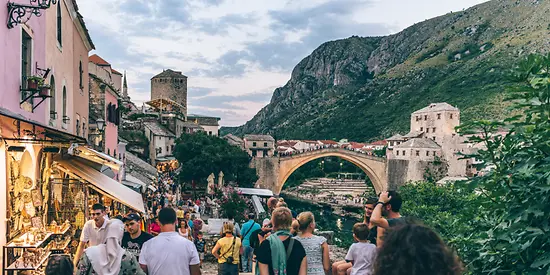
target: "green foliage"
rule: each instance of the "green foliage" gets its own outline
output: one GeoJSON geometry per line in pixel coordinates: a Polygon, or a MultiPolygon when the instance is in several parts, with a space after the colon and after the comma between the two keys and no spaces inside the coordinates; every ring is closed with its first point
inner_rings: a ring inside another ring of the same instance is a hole
{"type": "Polygon", "coordinates": [[[120,130],[118,133],[119,136],[124,139],[128,141],[130,143],[127,145],[129,151],[133,151],[133,147],[138,147],[144,149],[143,154],[138,154],[139,157],[143,159],[148,159],[149,157],[149,142],[143,131],[133,130],[120,130]]]}
{"type": "Polygon", "coordinates": [[[510,92],[510,99],[514,102],[513,106],[524,114],[501,121],[492,121],[488,120],[474,121],[462,126],[461,130],[466,133],[480,133],[470,138],[470,142],[483,144],[483,148],[468,157],[476,157],[484,162],[482,167],[491,167],[490,172],[469,182],[469,187],[483,195],[486,199],[481,204],[489,230],[480,234],[476,243],[481,244],[478,272],[492,274],[550,274],[550,119],[550,56],[530,55],[521,62],[514,72],[514,79],[521,85],[516,85],[510,92]],[[510,127],[509,133],[504,134],[497,133],[504,126],[510,127]]]}
{"type": "Polygon", "coordinates": [[[180,164],[182,169],[179,175],[180,182],[190,182],[194,181],[200,184],[205,184],[208,176],[213,173],[217,176],[221,170],[224,174],[225,181],[233,181],[242,187],[252,187],[257,180],[256,170],[248,167],[251,159],[247,153],[238,147],[230,145],[224,140],[215,136],[210,136],[202,132],[192,134],[184,134],[176,140],[174,155],[180,164]]]}
{"type": "Polygon", "coordinates": [[[432,182],[419,182],[417,183],[411,183],[401,187],[399,191],[403,199],[402,211],[402,215],[422,220],[426,224],[438,232],[447,243],[457,251],[462,260],[468,264],[474,261],[478,256],[478,250],[480,245],[476,243],[476,238],[480,232],[485,230],[482,215],[479,215],[479,197],[466,189],[453,185],[448,185],[438,186],[432,182]]]}

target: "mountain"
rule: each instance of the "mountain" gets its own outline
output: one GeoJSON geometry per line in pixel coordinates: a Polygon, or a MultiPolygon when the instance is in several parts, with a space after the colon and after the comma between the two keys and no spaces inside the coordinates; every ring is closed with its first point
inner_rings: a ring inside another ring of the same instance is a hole
{"type": "Polygon", "coordinates": [[[274,91],[271,101],[243,126],[221,130],[239,135],[250,133],[268,133],[279,139],[333,139],[345,138],[358,141],[365,141],[388,137],[396,132],[408,132],[411,113],[433,102],[447,102],[461,109],[461,121],[483,118],[501,118],[508,114],[505,98],[505,87],[509,85],[507,74],[527,52],[550,52],[550,0],[493,0],[460,12],[448,14],[418,23],[396,34],[383,37],[353,37],[324,43],[305,58],[294,68],[290,80],[283,86],[274,91]]]}

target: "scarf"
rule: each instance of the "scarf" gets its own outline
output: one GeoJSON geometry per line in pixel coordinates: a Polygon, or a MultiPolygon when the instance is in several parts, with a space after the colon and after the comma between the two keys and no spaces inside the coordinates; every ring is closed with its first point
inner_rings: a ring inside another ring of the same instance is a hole
{"type": "Polygon", "coordinates": [[[91,264],[94,271],[99,275],[118,275],[121,268],[121,261],[125,251],[125,250],[120,246],[124,231],[124,226],[121,220],[113,219],[108,221],[106,228],[106,243],[91,247],[85,250],[85,252],[91,264]]]}
{"type": "MultiPolygon", "coordinates": [[[[272,263],[273,271],[275,275],[286,275],[287,262],[286,257],[286,249],[282,241],[278,236],[286,236],[291,237],[290,231],[286,230],[281,230],[271,234],[267,239],[269,241],[271,253],[271,259],[272,263]]],[[[256,269],[256,274],[259,274],[259,268],[256,269]]]]}

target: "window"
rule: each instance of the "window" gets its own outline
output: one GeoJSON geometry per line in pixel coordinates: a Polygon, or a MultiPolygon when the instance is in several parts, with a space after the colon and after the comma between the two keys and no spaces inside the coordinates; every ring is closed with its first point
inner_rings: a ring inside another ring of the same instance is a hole
{"type": "Polygon", "coordinates": [[[159,140],[162,140],[162,136],[159,136],[159,140]]]}
{"type": "Polygon", "coordinates": [[[426,151],[426,156],[429,156],[429,151],[426,151]]]}
{"type": "Polygon", "coordinates": [[[171,150],[173,153],[175,146],[175,145],[171,145],[171,150]]]}
{"type": "Polygon", "coordinates": [[[437,119],[440,120],[441,118],[441,114],[439,114],[441,113],[437,114],[437,119]]]}
{"type": "Polygon", "coordinates": [[[420,131],[423,132],[423,127],[420,127],[420,131]]]}
{"type": "Polygon", "coordinates": [[[83,89],[84,88],[83,83],[83,72],[82,61],[80,61],[79,64],[79,85],[80,89],[83,89]]]}
{"type": "Polygon", "coordinates": [[[418,150],[416,150],[416,156],[419,156],[420,155],[420,151],[418,150]]]}
{"type": "Polygon", "coordinates": [[[82,136],[85,137],[86,137],[87,131],[85,130],[87,130],[86,126],[87,128],[86,122],[86,118],[82,118],[82,136]]]}
{"type": "Polygon", "coordinates": [[[53,74],[50,79],[50,87],[51,85],[50,92],[51,98],[49,98],[50,114],[50,119],[55,120],[56,118],[57,113],[56,112],[56,101],[55,94],[56,96],[55,84],[55,80],[53,74]]]}
{"type": "MultiPolygon", "coordinates": [[[[21,75],[22,87],[27,88],[27,78],[31,75],[32,65],[32,60],[31,62],[32,54],[32,39],[28,33],[22,28],[22,35],[21,54],[22,52],[21,61],[21,75]]],[[[28,96],[30,92],[21,92],[21,99],[24,99],[28,96]]]]}
{"type": "Polygon", "coordinates": [[[428,116],[426,114],[424,117],[424,120],[427,120],[428,118],[428,116]]]}
{"type": "Polygon", "coordinates": [[[159,147],[158,150],[159,150],[159,154],[162,154],[162,147],[159,147]]]}
{"type": "Polygon", "coordinates": [[[253,150],[255,151],[252,151],[252,156],[255,157],[257,156],[257,151],[253,150]]]}
{"type": "Polygon", "coordinates": [[[450,119],[453,119],[453,114],[450,114],[450,119]]]}
{"type": "Polygon", "coordinates": [[[169,150],[169,146],[166,146],[166,152],[169,153],[170,151],[169,150]]]}
{"type": "Polygon", "coordinates": [[[110,155],[110,148],[108,148],[107,151],[108,155],[110,155]]]}
{"type": "Polygon", "coordinates": [[[211,136],[212,135],[212,131],[209,131],[208,134],[209,135],[211,136]]]}
{"type": "Polygon", "coordinates": [[[397,149],[396,154],[398,157],[399,155],[399,151],[397,149]]]}
{"type": "Polygon", "coordinates": [[[80,136],[80,115],[78,114],[76,114],[76,124],[75,122],[76,126],[75,124],[76,130],[76,135],[79,136],[80,136]]]}
{"type": "Polygon", "coordinates": [[[122,158],[120,152],[118,155],[118,159],[121,160],[122,158]]]}
{"type": "Polygon", "coordinates": [[[264,147],[267,147],[268,145],[268,143],[266,142],[264,142],[264,147]]]}
{"type": "Polygon", "coordinates": [[[402,152],[403,156],[407,155],[406,154],[406,151],[404,149],[402,152]]]}
{"type": "Polygon", "coordinates": [[[61,6],[63,1],[59,1],[57,7],[57,40],[59,44],[59,46],[62,46],[62,13],[61,6]]]}
{"type": "Polygon", "coordinates": [[[63,119],[67,118],[67,93],[65,85],[63,88],[62,97],[63,102],[62,103],[62,109],[63,119]]]}
{"type": "Polygon", "coordinates": [[[115,149],[113,153],[113,155],[115,158],[117,154],[116,149],[115,149]]]}
{"type": "Polygon", "coordinates": [[[434,133],[436,132],[436,128],[435,126],[432,130],[433,134],[434,133]]]}
{"type": "Polygon", "coordinates": [[[436,137],[434,136],[432,138],[435,142],[436,137]]]}
{"type": "Polygon", "coordinates": [[[256,147],[256,142],[253,142],[253,147],[256,147]]]}
{"type": "Polygon", "coordinates": [[[433,156],[436,156],[436,151],[433,151],[433,156]]]}

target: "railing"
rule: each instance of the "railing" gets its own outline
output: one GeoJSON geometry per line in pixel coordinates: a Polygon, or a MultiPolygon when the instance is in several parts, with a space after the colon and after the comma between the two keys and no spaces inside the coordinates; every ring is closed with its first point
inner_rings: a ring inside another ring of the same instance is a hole
{"type": "Polygon", "coordinates": [[[350,154],[354,155],[358,157],[370,159],[383,162],[387,160],[382,157],[378,157],[370,155],[364,152],[354,150],[340,147],[315,147],[313,148],[307,149],[295,152],[280,154],[279,155],[280,158],[292,158],[306,156],[314,155],[320,153],[331,153],[329,152],[350,154]]]}

